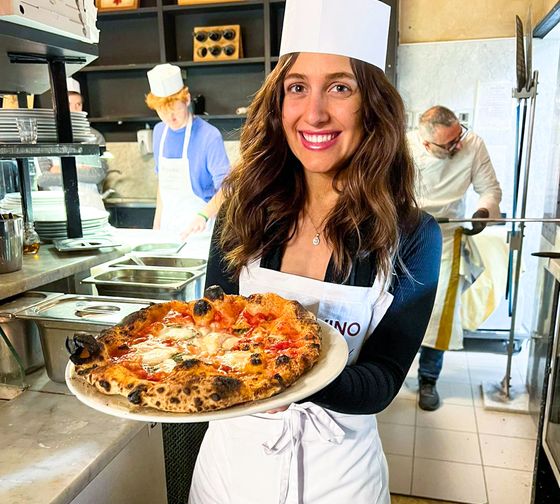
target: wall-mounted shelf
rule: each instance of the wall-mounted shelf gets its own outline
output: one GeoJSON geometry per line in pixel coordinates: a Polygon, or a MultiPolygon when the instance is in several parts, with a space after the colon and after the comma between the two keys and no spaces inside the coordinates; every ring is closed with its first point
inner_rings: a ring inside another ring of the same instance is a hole
{"type": "Polygon", "coordinates": [[[57,143],[31,144],[15,144],[0,143],[0,159],[29,158],[49,156],[58,157],[71,157],[85,155],[99,155],[99,146],[94,144],[84,144],[80,143],[64,144],[57,143]]]}
{"type": "Polygon", "coordinates": [[[115,18],[125,18],[132,17],[149,16],[156,15],[159,11],[158,7],[140,7],[132,10],[122,10],[102,12],[98,12],[98,19],[115,18]]]}
{"type": "Polygon", "coordinates": [[[200,11],[223,10],[236,10],[252,8],[263,6],[265,2],[264,0],[246,0],[248,1],[236,2],[230,2],[187,5],[163,5],[163,11],[167,13],[177,13],[187,11],[200,11]]]}
{"type": "MultiPolygon", "coordinates": [[[[93,124],[106,123],[115,123],[119,124],[126,123],[148,123],[159,122],[160,118],[157,116],[106,116],[104,117],[93,117],[89,118],[89,122],[93,124]]],[[[203,114],[198,116],[206,120],[211,121],[235,120],[244,121],[247,115],[242,114],[241,115],[235,114],[203,114]]]]}

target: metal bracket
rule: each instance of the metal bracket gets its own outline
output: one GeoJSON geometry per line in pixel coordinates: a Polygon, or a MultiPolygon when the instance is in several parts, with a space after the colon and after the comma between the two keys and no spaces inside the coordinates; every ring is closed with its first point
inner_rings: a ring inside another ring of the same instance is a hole
{"type": "Polygon", "coordinates": [[[523,236],[522,232],[518,231],[508,231],[507,237],[507,241],[510,245],[510,250],[520,250],[522,243],[523,236]]]}

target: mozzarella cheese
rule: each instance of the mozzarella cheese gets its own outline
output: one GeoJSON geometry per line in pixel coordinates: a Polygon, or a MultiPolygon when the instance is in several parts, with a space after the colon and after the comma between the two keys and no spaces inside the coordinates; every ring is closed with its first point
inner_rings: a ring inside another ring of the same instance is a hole
{"type": "Polygon", "coordinates": [[[239,369],[243,369],[249,362],[251,358],[252,352],[250,351],[232,351],[218,357],[219,362],[223,364],[232,368],[239,369]]]}
{"type": "Polygon", "coordinates": [[[188,339],[196,337],[200,334],[198,332],[194,327],[182,326],[167,326],[162,329],[159,333],[157,338],[166,339],[176,339],[174,340],[188,339]]]}

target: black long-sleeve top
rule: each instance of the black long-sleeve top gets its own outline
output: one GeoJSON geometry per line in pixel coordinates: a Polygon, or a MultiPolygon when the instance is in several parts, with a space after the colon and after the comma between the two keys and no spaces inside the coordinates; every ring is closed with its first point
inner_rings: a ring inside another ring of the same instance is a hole
{"type": "MultiPolygon", "coordinates": [[[[441,254],[441,235],[440,228],[432,217],[423,213],[419,223],[414,230],[408,232],[402,231],[396,265],[390,282],[389,291],[394,297],[393,302],[377,327],[364,343],[356,363],[347,366],[333,382],[317,393],[306,399],[334,411],[351,414],[373,414],[381,411],[389,405],[398,392],[403,382],[422,341],[431,314],[437,286],[441,254]]],[[[221,218],[218,218],[210,251],[206,277],[206,285],[221,285],[227,294],[239,294],[239,281],[230,278],[226,271],[222,252],[214,239],[220,231],[221,218]]],[[[353,286],[369,287],[373,285],[376,275],[375,258],[371,255],[363,259],[357,258],[353,261],[351,273],[344,283],[353,286]]],[[[278,250],[262,258],[261,266],[279,271],[284,251],[278,250]]],[[[324,282],[335,282],[332,260],[326,271],[324,282]]]]}

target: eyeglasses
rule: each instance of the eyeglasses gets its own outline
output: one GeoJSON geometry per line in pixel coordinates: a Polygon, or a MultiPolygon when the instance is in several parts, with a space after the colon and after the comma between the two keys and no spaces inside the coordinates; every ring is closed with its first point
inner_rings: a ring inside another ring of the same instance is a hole
{"type": "Polygon", "coordinates": [[[454,140],[443,145],[428,141],[429,144],[434,145],[439,148],[447,151],[452,153],[456,149],[458,144],[464,140],[469,130],[467,127],[461,124],[461,132],[459,136],[454,140]]]}

